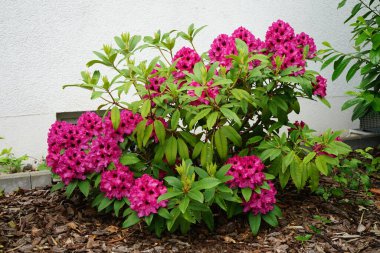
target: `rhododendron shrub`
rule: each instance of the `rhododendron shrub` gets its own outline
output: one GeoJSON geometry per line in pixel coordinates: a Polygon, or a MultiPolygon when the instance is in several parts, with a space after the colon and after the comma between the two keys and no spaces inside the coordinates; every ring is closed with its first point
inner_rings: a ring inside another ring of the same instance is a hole
{"type": "Polygon", "coordinates": [[[308,61],[320,61],[313,39],[305,33],[298,33],[286,22],[278,20],[269,27],[264,39],[260,39],[243,27],[238,28],[230,34],[222,34],[210,41],[211,45],[206,53],[197,52],[193,39],[204,27],[196,29],[191,25],[187,32],[156,33],[141,40],[141,36],[132,36],[127,33],[115,37],[116,46],[104,45],[102,52],[94,52],[98,58],[89,62],[87,66],[102,65],[116,72],[114,77],[110,78],[96,70],[82,72],[83,83],[70,85],[87,89],[92,92],[91,98],[102,100],[99,108],[107,111],[103,118],[94,113],[84,113],[75,125],[63,122],[55,122],[49,130],[47,163],[63,181],[56,188],[65,186],[68,197],[78,188],[101,211],[114,211],[115,215],[124,217],[123,227],[130,227],[142,220],[159,235],[165,230],[187,232],[192,224],[203,222],[212,230],[214,226],[214,212],[225,211],[228,217],[246,213],[253,233],[257,235],[262,220],[272,226],[277,226],[281,211],[276,205],[277,183],[284,189],[289,181],[300,190],[308,185],[313,190],[318,185],[320,173],[327,175],[341,155],[349,151],[348,147],[335,138],[340,134],[329,131],[320,136],[314,134],[304,122],[289,123],[288,114],[300,112],[299,98],[326,101],[326,80],[315,71],[308,69],[308,61]],[[135,56],[140,50],[155,50],[159,55],[151,60],[137,62],[135,56]],[[175,47],[178,39],[184,39],[189,44],[181,48],[175,47]],[[135,95],[134,99],[127,100],[126,95],[135,95]]]}

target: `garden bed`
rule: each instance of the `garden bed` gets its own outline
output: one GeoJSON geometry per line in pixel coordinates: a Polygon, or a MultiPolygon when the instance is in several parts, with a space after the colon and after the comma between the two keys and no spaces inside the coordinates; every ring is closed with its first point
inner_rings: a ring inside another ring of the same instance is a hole
{"type": "Polygon", "coordinates": [[[49,188],[16,192],[0,199],[0,251],[9,252],[115,252],[367,252],[377,252],[380,247],[380,194],[369,198],[365,193],[347,192],[344,200],[331,199],[327,202],[322,202],[321,198],[305,192],[300,194],[290,190],[285,193],[280,193],[278,199],[284,215],[280,220],[280,227],[274,228],[264,227],[257,237],[253,236],[245,218],[228,221],[221,215],[216,216],[216,232],[209,232],[206,227],[201,225],[194,227],[187,236],[176,234],[164,234],[161,239],[148,232],[142,223],[127,229],[119,228],[122,220],[99,214],[77,195],[71,200],[65,199],[63,192],[50,193],[49,188]],[[374,205],[362,205],[372,199],[374,205]],[[309,240],[307,234],[312,235],[309,240]]]}

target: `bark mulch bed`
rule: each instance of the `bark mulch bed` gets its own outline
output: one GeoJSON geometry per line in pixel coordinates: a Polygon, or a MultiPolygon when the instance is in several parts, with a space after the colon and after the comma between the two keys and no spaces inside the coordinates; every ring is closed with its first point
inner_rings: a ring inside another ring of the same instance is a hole
{"type": "Polygon", "coordinates": [[[247,222],[243,218],[228,221],[222,217],[216,217],[216,228],[215,232],[210,232],[203,226],[195,226],[188,236],[164,234],[162,238],[158,238],[148,232],[143,226],[138,224],[132,228],[126,229],[120,229],[121,220],[108,215],[100,215],[83,200],[77,197],[68,201],[61,192],[50,193],[48,188],[28,191],[21,191],[5,197],[0,197],[0,252],[181,252],[334,252],[380,252],[380,194],[369,197],[362,193],[349,192],[344,200],[332,200],[325,202],[320,197],[306,193],[298,194],[294,191],[289,191],[278,195],[279,204],[283,211],[284,217],[280,219],[280,227],[276,228],[264,227],[256,238],[251,235],[247,222]],[[358,200],[372,198],[374,204],[369,206],[362,206],[358,200]],[[312,235],[310,239],[303,242],[299,236],[312,235]]]}

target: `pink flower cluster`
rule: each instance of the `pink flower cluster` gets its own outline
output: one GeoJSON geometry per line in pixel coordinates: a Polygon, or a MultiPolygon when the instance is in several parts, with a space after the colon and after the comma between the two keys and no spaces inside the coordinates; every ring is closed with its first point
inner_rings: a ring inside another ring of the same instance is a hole
{"type": "MultiPolygon", "coordinates": [[[[207,86],[202,92],[200,96],[197,96],[195,91],[193,90],[189,90],[188,89],[187,94],[192,97],[197,97],[197,100],[190,102],[191,105],[196,106],[203,104],[209,105],[208,104],[210,103],[210,99],[215,99],[216,97],[219,93],[219,87],[217,86],[212,86],[213,82],[214,81],[210,81],[207,85],[207,86]]],[[[190,83],[190,86],[195,87],[201,87],[202,85],[194,81],[190,83]]]]}
{"type": "Polygon", "coordinates": [[[107,198],[111,199],[115,198],[119,200],[125,197],[130,197],[130,190],[134,183],[134,178],[133,174],[128,167],[118,163],[114,165],[117,168],[113,170],[105,171],[101,174],[100,189],[104,193],[107,198]]]}
{"type": "Polygon", "coordinates": [[[168,201],[166,200],[159,202],[157,202],[158,197],[163,194],[167,192],[167,188],[163,184],[163,182],[153,178],[145,173],[142,177],[136,179],[134,184],[130,190],[130,194],[129,198],[130,204],[131,209],[135,210],[140,218],[141,217],[148,216],[153,213],[157,213],[157,210],[161,207],[166,207],[168,201]]]}
{"type": "Polygon", "coordinates": [[[201,59],[199,55],[193,49],[186,47],[182,47],[175,55],[173,59],[173,62],[177,61],[176,66],[177,71],[173,73],[173,76],[178,79],[183,79],[186,75],[183,71],[188,71],[189,73],[193,73],[193,68],[196,63],[201,61],[201,59]]]}
{"type": "Polygon", "coordinates": [[[328,94],[326,93],[327,89],[327,79],[319,75],[319,76],[316,77],[316,84],[313,85],[313,94],[319,96],[323,98],[324,97],[328,94]]]}
{"type": "Polygon", "coordinates": [[[233,176],[233,178],[227,182],[232,188],[249,188],[254,189],[258,186],[262,185],[265,179],[265,176],[263,172],[264,167],[265,167],[261,160],[256,156],[247,156],[243,157],[235,156],[228,159],[226,163],[231,165],[231,167],[227,173],[227,175],[233,176]]]}
{"type": "Polygon", "coordinates": [[[96,114],[91,112],[83,113],[78,120],[78,124],[74,125],[66,122],[55,122],[51,127],[48,134],[48,154],[46,158],[47,165],[51,167],[53,172],[60,176],[65,184],[69,184],[74,179],[84,180],[86,173],[99,172],[105,169],[112,162],[117,163],[121,155],[121,150],[118,143],[123,141],[125,137],[131,134],[136,126],[141,120],[141,116],[133,113],[127,110],[121,111],[120,127],[115,131],[108,115],[104,121],[96,114]]]}
{"type": "Polygon", "coordinates": [[[265,167],[261,160],[256,156],[252,155],[243,157],[235,156],[227,160],[226,164],[231,164],[231,168],[229,170],[226,174],[234,177],[226,183],[232,188],[249,188],[254,190],[258,187],[262,186],[267,181],[270,188],[269,190],[261,189],[261,193],[259,194],[253,191],[251,197],[249,201],[243,203],[243,208],[244,212],[251,212],[256,215],[259,213],[264,214],[272,210],[276,201],[275,197],[276,191],[272,183],[265,180],[265,176],[263,172],[264,167],[265,167]]]}
{"type": "Polygon", "coordinates": [[[276,200],[275,196],[277,192],[272,182],[268,182],[268,184],[270,188],[269,190],[260,188],[262,189],[261,190],[260,194],[255,192],[253,192],[249,201],[243,203],[243,211],[246,212],[251,212],[255,215],[261,214],[265,214],[273,210],[276,200]]]}

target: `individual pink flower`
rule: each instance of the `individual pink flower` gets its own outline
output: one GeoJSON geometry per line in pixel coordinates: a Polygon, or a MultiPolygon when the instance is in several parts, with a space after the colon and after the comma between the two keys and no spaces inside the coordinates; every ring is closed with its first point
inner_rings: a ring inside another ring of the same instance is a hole
{"type": "Polygon", "coordinates": [[[275,68],[276,66],[276,58],[279,57],[282,61],[282,63],[280,69],[283,70],[289,67],[299,67],[302,69],[292,74],[296,76],[305,72],[306,61],[305,60],[302,53],[297,47],[297,46],[293,41],[289,41],[287,42],[283,42],[285,43],[275,45],[275,49],[274,53],[272,57],[272,64],[275,68]]]}
{"type": "Polygon", "coordinates": [[[229,36],[225,34],[221,34],[215,39],[211,45],[211,48],[208,53],[210,58],[210,63],[219,62],[220,65],[225,67],[229,70],[232,64],[232,60],[231,58],[227,58],[226,56],[234,54],[236,55],[237,53],[235,42],[234,38],[230,37],[229,36]]]}
{"type": "Polygon", "coordinates": [[[258,186],[261,186],[265,179],[265,174],[264,176],[263,170],[265,167],[259,157],[253,155],[251,156],[247,156],[243,157],[235,156],[227,160],[226,164],[231,164],[231,167],[226,174],[234,178],[226,182],[232,188],[237,188],[235,187],[244,188],[249,188],[254,189],[258,186]]]}
{"type": "Polygon", "coordinates": [[[167,188],[164,186],[163,182],[153,178],[147,174],[145,174],[141,177],[136,179],[134,184],[130,191],[129,202],[130,200],[130,206],[132,210],[136,211],[139,217],[143,217],[148,216],[153,213],[157,213],[157,210],[161,207],[166,207],[168,201],[166,200],[159,202],[157,202],[158,197],[167,192],[167,188]]]}
{"type": "Polygon", "coordinates": [[[265,43],[260,40],[259,38],[255,38],[255,36],[247,29],[243,27],[238,27],[240,28],[235,29],[231,36],[234,39],[238,38],[244,41],[247,45],[249,49],[249,52],[256,51],[260,51],[265,48],[265,43]]]}
{"type": "Polygon", "coordinates": [[[313,85],[313,95],[316,95],[322,97],[322,98],[326,96],[327,94],[327,79],[319,75],[319,76],[316,77],[316,84],[313,85]]]}
{"type": "Polygon", "coordinates": [[[272,24],[268,29],[266,33],[266,38],[265,42],[267,47],[271,50],[275,50],[276,45],[281,45],[287,42],[289,42],[293,40],[295,36],[294,29],[287,23],[281,20],[277,20],[277,21],[272,23],[272,24]]]}
{"type": "Polygon", "coordinates": [[[177,71],[173,73],[173,76],[178,79],[183,79],[186,75],[183,71],[188,71],[189,73],[193,73],[193,68],[196,63],[201,61],[201,59],[199,55],[198,55],[196,51],[188,47],[183,47],[173,56],[173,61],[177,61],[176,66],[177,71]]]}
{"type": "Polygon", "coordinates": [[[299,34],[298,33],[295,37],[295,40],[297,44],[299,47],[300,52],[303,54],[304,47],[305,48],[308,44],[309,48],[307,58],[311,59],[315,57],[317,49],[315,43],[314,44],[314,39],[307,34],[303,32],[299,34]]]}
{"type": "Polygon", "coordinates": [[[115,164],[116,169],[113,170],[103,171],[101,175],[100,187],[100,191],[104,192],[106,197],[110,199],[114,198],[119,200],[125,197],[130,197],[130,190],[134,183],[134,177],[132,173],[127,166],[123,166],[120,162],[115,164]]]}
{"type": "Polygon", "coordinates": [[[86,176],[85,175],[88,171],[87,154],[79,148],[68,148],[60,158],[58,163],[52,169],[53,172],[61,177],[63,183],[68,184],[74,179],[86,180],[86,176]]]}
{"type": "Polygon", "coordinates": [[[118,163],[122,152],[119,146],[116,139],[109,138],[108,136],[99,136],[92,141],[92,145],[88,154],[88,160],[89,167],[90,172],[99,172],[105,169],[111,162],[118,163]]]}
{"type": "Polygon", "coordinates": [[[104,123],[105,127],[105,135],[119,142],[123,142],[125,138],[126,137],[132,134],[135,129],[137,125],[142,119],[141,115],[137,113],[135,115],[132,111],[128,110],[122,110],[120,113],[120,122],[119,126],[115,131],[109,114],[108,116],[107,116],[104,123]]]}
{"type": "MultiPolygon", "coordinates": [[[[197,96],[195,90],[189,90],[188,89],[187,94],[192,97],[197,97],[197,100],[190,102],[191,105],[196,106],[203,104],[209,105],[208,104],[210,103],[210,99],[215,99],[216,97],[219,93],[219,86],[212,86],[213,82],[212,80],[207,84],[207,88],[205,88],[202,92],[200,96],[197,96]]],[[[190,83],[190,86],[195,87],[201,87],[201,84],[198,83],[194,81],[190,83]]]]}
{"type": "Polygon", "coordinates": [[[102,119],[100,116],[93,112],[85,112],[79,117],[77,122],[77,126],[82,129],[84,134],[88,140],[88,141],[92,140],[93,137],[101,135],[104,130],[104,127],[102,119]]]}
{"type": "Polygon", "coordinates": [[[250,200],[247,202],[243,202],[243,211],[246,212],[251,212],[255,215],[261,214],[265,214],[273,210],[276,200],[275,196],[277,192],[272,182],[268,181],[267,181],[270,188],[269,190],[261,188],[261,192],[259,193],[253,191],[250,200]]]}

